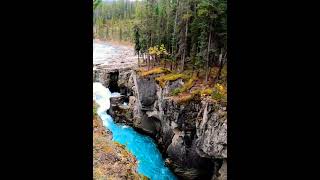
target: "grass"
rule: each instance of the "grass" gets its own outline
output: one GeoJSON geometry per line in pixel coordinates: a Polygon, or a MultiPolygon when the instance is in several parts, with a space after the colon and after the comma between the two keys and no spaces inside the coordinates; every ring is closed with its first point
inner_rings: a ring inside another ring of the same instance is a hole
{"type": "Polygon", "coordinates": [[[167,73],[171,72],[170,70],[162,67],[158,67],[148,70],[140,70],[140,75],[144,77],[149,75],[156,74],[167,73]]]}

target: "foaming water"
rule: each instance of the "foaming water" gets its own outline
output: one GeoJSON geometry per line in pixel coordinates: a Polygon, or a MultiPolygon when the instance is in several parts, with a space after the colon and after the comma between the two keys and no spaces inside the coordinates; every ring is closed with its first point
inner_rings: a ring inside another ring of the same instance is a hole
{"type": "Polygon", "coordinates": [[[106,44],[97,43],[93,43],[93,63],[103,63],[108,61],[108,59],[112,59],[112,57],[118,54],[119,54],[118,50],[110,45],[106,44]]]}
{"type": "Polygon", "coordinates": [[[97,112],[103,122],[103,125],[112,132],[113,136],[113,140],[121,144],[125,145],[129,152],[130,152],[135,156],[138,161],[138,173],[142,174],[148,177],[152,180],[175,180],[177,179],[170,170],[166,167],[161,154],[157,147],[152,138],[138,133],[132,128],[128,126],[123,125],[114,123],[112,117],[105,112],[110,108],[110,97],[115,97],[121,95],[118,93],[112,93],[100,83],[93,83],[93,99],[99,106],[97,112]]]}

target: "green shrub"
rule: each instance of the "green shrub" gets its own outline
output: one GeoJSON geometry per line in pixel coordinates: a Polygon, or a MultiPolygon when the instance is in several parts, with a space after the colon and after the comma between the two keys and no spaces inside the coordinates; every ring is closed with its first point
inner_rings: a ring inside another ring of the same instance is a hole
{"type": "Polygon", "coordinates": [[[179,94],[180,92],[181,94],[181,89],[179,88],[175,88],[177,89],[172,89],[174,90],[170,93],[175,96],[179,94]]]}

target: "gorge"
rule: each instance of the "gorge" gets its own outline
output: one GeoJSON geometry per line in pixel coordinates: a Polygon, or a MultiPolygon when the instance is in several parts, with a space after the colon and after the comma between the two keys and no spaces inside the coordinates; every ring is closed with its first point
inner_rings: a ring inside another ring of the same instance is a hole
{"type": "MultiPolygon", "coordinates": [[[[119,96],[110,97],[110,108],[108,108],[108,114],[112,117],[114,122],[118,124],[122,124],[135,130],[140,133],[151,137],[161,152],[167,166],[171,169],[178,179],[203,179],[222,180],[227,179],[227,114],[226,103],[215,102],[208,98],[194,98],[189,101],[184,102],[180,102],[171,95],[172,90],[185,85],[181,78],[171,81],[167,81],[162,87],[155,79],[163,74],[153,74],[146,76],[142,76],[137,65],[134,61],[134,54],[128,49],[117,47],[117,53],[107,57],[108,61],[104,61],[94,62],[93,73],[93,82],[98,82],[112,92],[120,92],[119,96]]],[[[110,45],[102,45],[98,43],[93,46],[101,48],[99,52],[95,50],[94,57],[101,57],[101,54],[108,54],[102,50],[104,49],[116,48],[110,45]]],[[[118,139],[115,135],[113,138],[118,139]]],[[[150,178],[148,174],[144,174],[150,178]]],[[[151,153],[147,151],[144,153],[151,153]]]]}

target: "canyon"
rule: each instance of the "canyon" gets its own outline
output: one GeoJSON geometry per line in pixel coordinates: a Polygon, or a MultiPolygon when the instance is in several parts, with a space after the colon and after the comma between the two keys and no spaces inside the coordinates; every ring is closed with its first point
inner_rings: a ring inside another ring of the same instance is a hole
{"type": "MultiPolygon", "coordinates": [[[[223,180],[227,179],[227,104],[213,101],[207,98],[195,98],[187,102],[180,103],[169,93],[174,89],[183,86],[184,82],[180,79],[166,82],[162,87],[156,82],[155,78],[163,74],[155,74],[147,76],[141,76],[136,63],[122,63],[116,60],[108,63],[94,63],[93,72],[93,82],[99,82],[104,86],[110,89],[111,92],[119,92],[121,96],[110,98],[111,105],[108,112],[113,118],[115,122],[127,125],[134,128],[138,132],[149,136],[153,138],[162,154],[167,166],[174,172],[179,179],[196,179],[223,180]]],[[[116,56],[112,59],[120,59],[125,62],[130,61],[135,54],[129,53],[125,56],[116,56]]]]}

